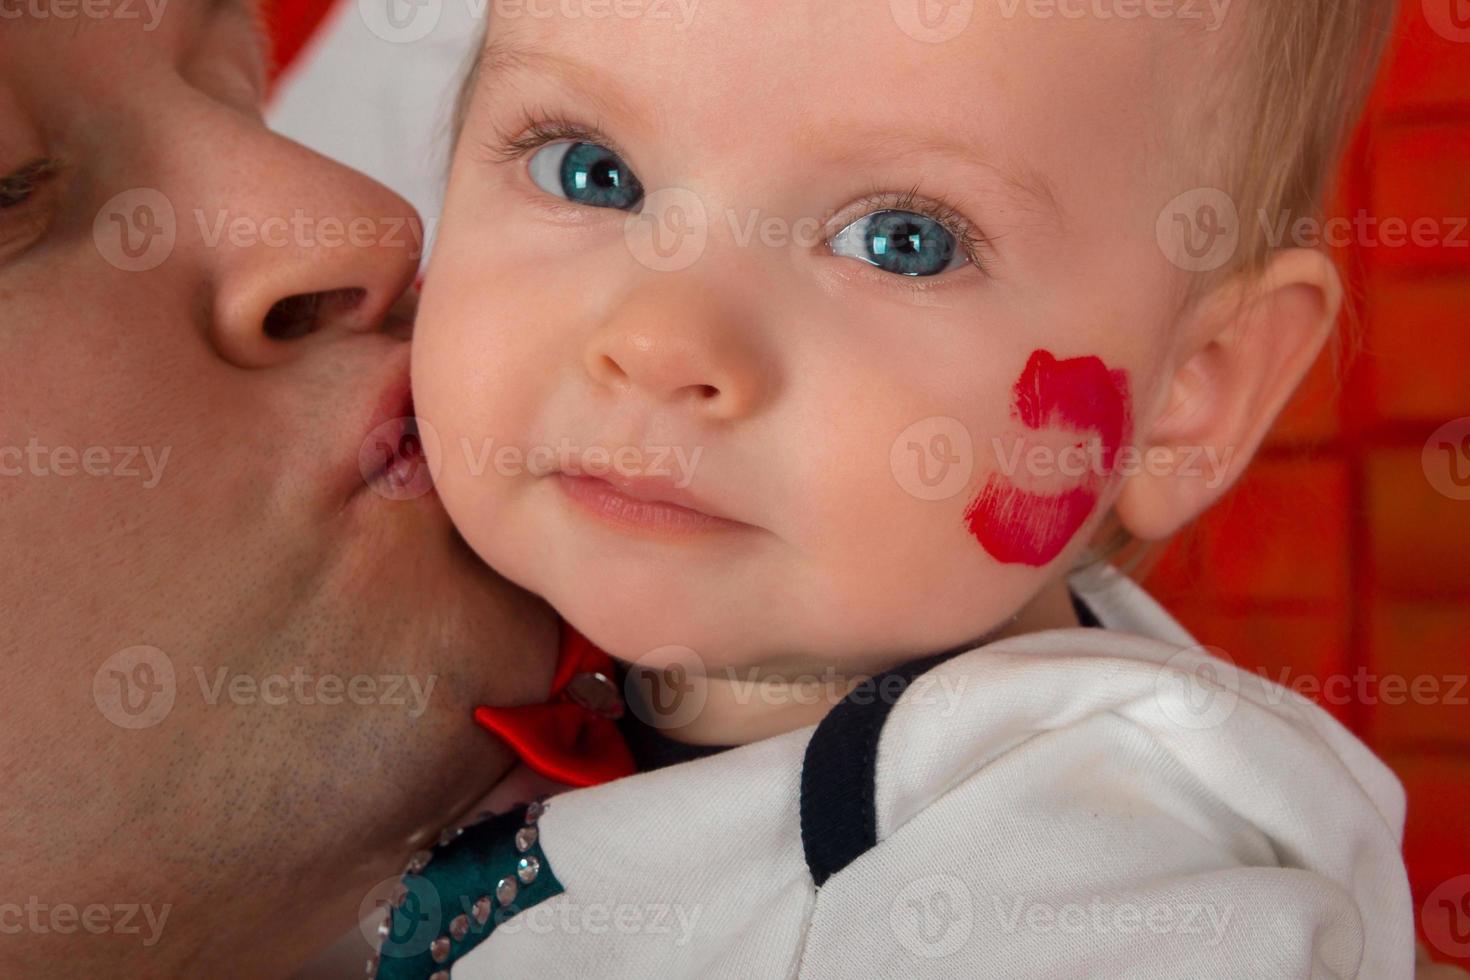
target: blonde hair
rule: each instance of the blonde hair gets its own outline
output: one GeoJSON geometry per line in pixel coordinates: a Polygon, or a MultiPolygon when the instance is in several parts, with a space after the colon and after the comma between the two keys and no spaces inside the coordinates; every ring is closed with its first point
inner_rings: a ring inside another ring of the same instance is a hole
{"type": "Polygon", "coordinates": [[[1194,130],[1208,135],[1185,150],[1179,165],[1187,169],[1184,187],[1213,186],[1225,191],[1237,208],[1241,237],[1232,261],[1212,273],[1186,276],[1185,301],[1192,302],[1226,277],[1258,278],[1280,243],[1273,243],[1267,229],[1284,216],[1290,223],[1305,218],[1321,221],[1332,197],[1347,144],[1364,109],[1394,26],[1397,0],[1248,0],[1241,25],[1225,32],[1214,62],[1219,69],[1206,98],[1192,106],[1194,130]]]}
{"type": "MultiPolygon", "coordinates": [[[[1232,258],[1217,270],[1180,275],[1176,311],[1180,315],[1225,280],[1235,279],[1246,285],[1258,282],[1281,243],[1273,241],[1269,230],[1304,218],[1322,222],[1335,190],[1348,144],[1363,113],[1393,32],[1398,0],[1247,0],[1244,21],[1238,30],[1226,32],[1213,58],[1218,71],[1204,98],[1187,106],[1183,132],[1206,137],[1187,143],[1173,169],[1179,189],[1210,186],[1224,190],[1237,210],[1240,237],[1232,258]]],[[[1108,515],[1079,562],[1081,568],[1111,561],[1130,575],[1144,576],[1162,552],[1156,545],[1136,540],[1113,513],[1108,515]]],[[[1346,303],[1347,331],[1333,336],[1329,349],[1339,381],[1344,355],[1357,342],[1356,308],[1346,303]]],[[[1249,288],[1239,295],[1242,305],[1250,300],[1249,288]]]]}

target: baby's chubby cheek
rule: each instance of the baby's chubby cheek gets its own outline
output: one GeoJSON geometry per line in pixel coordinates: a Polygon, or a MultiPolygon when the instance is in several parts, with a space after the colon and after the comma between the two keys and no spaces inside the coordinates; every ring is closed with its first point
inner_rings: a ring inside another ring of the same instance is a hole
{"type": "Polygon", "coordinates": [[[868,519],[878,536],[907,537],[906,549],[893,542],[892,559],[906,563],[912,581],[924,583],[914,593],[933,596],[957,587],[960,604],[979,613],[982,605],[997,618],[1017,611],[1013,607],[1041,583],[1054,563],[1066,560],[1095,528],[1115,480],[1118,453],[1131,437],[1131,393],[1128,373],[1096,355],[1058,356],[1043,348],[1027,352],[992,391],[976,391],[949,416],[935,415],[908,426],[892,441],[888,463],[900,492],[887,494],[888,520],[868,519]]]}
{"type": "Polygon", "coordinates": [[[524,455],[512,456],[532,424],[531,412],[539,393],[529,390],[533,379],[545,376],[537,351],[527,348],[524,338],[533,331],[504,329],[504,325],[530,322],[530,311],[518,308],[503,298],[514,294],[454,267],[445,272],[445,263],[430,273],[419,309],[413,344],[412,387],[423,445],[438,494],[462,536],[484,559],[498,565],[505,560],[504,511],[528,469],[524,455]],[[493,306],[485,301],[486,294],[498,297],[493,306]]]}

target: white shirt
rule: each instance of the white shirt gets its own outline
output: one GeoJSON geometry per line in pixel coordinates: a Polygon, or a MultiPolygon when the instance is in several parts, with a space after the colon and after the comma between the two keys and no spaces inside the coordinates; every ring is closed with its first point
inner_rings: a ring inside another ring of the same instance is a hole
{"type": "MultiPolygon", "coordinates": [[[[954,657],[917,676],[887,712],[838,707],[821,724],[690,762],[555,796],[538,820],[540,855],[562,890],[454,946],[452,980],[534,977],[1068,977],[1146,978],[1413,977],[1412,903],[1400,851],[1405,799],[1394,775],[1326,712],[1284,688],[1211,657],[1137,585],[1109,569],[1071,583],[1106,628],[1054,630],[1000,640],[954,657]]],[[[444,896],[446,924],[460,896],[444,896]]],[[[485,868],[488,883],[509,869],[485,868]]]]}

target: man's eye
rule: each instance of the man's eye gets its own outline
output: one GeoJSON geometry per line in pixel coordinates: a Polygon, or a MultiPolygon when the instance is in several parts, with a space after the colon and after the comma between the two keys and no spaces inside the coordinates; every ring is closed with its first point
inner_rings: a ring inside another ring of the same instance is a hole
{"type": "Polygon", "coordinates": [[[586,142],[558,141],[542,147],[533,154],[528,163],[528,170],[534,183],[547,192],[575,203],[594,207],[632,210],[640,204],[644,196],[644,190],[637,177],[618,155],[598,144],[586,142]]]}
{"type": "Polygon", "coordinates": [[[56,209],[52,181],[61,167],[56,161],[44,159],[32,162],[8,174],[0,175],[0,262],[6,262],[24,252],[45,236],[56,209]]]}
{"type": "Polygon", "coordinates": [[[55,174],[57,167],[54,161],[42,159],[34,161],[9,174],[0,176],[0,211],[19,207],[29,201],[41,186],[55,174]]]}
{"type": "Polygon", "coordinates": [[[934,219],[913,212],[900,210],[880,210],[865,216],[842,229],[832,240],[831,247],[835,255],[860,259],[890,273],[907,276],[932,276],[963,265],[968,261],[966,254],[958,245],[955,236],[934,219]]]}

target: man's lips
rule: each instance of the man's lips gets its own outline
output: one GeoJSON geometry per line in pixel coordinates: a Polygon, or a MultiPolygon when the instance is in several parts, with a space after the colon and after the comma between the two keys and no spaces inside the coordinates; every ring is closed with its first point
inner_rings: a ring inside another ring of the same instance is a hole
{"type": "Polygon", "coordinates": [[[550,477],[573,503],[602,521],[627,530],[677,537],[710,532],[750,529],[750,525],[722,515],[696,495],[665,478],[655,477],[611,475],[604,477],[558,471],[550,477]]]}
{"type": "Polygon", "coordinates": [[[356,481],[349,495],[354,496],[367,488],[391,499],[409,499],[424,495],[432,489],[432,479],[423,450],[412,400],[409,374],[404,370],[395,373],[370,411],[365,432],[358,448],[355,469],[356,481]]]}

